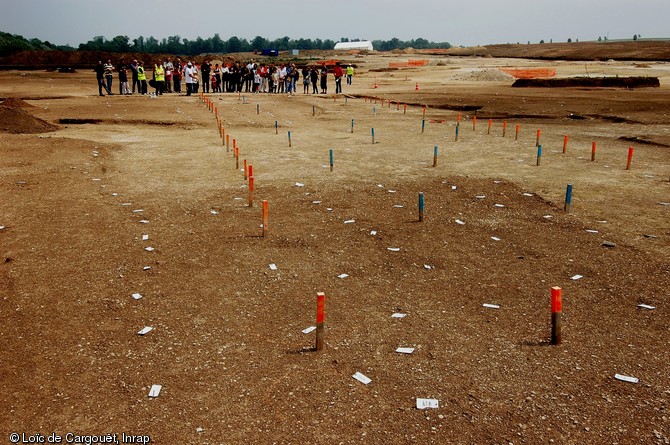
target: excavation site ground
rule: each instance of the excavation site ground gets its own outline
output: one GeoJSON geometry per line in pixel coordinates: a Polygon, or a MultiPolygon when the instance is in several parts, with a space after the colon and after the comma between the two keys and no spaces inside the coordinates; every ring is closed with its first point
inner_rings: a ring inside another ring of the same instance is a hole
{"type": "Polygon", "coordinates": [[[210,93],[206,98],[185,95],[99,97],[94,72],[0,71],[0,283],[2,359],[0,363],[1,443],[9,442],[10,434],[146,435],[156,444],[670,444],[670,363],[667,344],[670,331],[670,63],[650,61],[539,61],[503,58],[372,54],[339,56],[344,63],[356,63],[356,75],[340,95],[297,95],[210,93]],[[554,68],[557,76],[648,76],[660,79],[656,88],[511,88],[515,79],[499,68],[554,68]],[[551,345],[551,287],[562,288],[562,343],[551,345]],[[317,293],[325,293],[324,349],[314,351],[317,293]],[[408,58],[428,60],[424,66],[389,67],[408,58]],[[435,399],[438,408],[417,409],[417,399],[435,399]],[[262,228],[262,200],[268,202],[268,224],[262,228]],[[572,185],[571,206],[565,210],[566,189],[572,185]],[[419,221],[419,193],[424,199],[423,221],[419,221]],[[244,163],[253,173],[253,197],[244,163]],[[366,384],[352,377],[359,372],[371,380],[366,384]]]}

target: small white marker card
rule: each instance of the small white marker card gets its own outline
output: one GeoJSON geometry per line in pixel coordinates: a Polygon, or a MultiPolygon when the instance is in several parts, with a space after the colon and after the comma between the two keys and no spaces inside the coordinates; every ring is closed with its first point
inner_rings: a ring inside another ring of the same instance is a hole
{"type": "Polygon", "coordinates": [[[494,207],[503,208],[506,206],[503,204],[494,204],[494,207]]]}
{"type": "Polygon", "coordinates": [[[417,409],[435,409],[439,408],[439,401],[436,399],[431,399],[417,398],[416,401],[416,405],[417,409]]]}
{"type": "Polygon", "coordinates": [[[406,317],[407,314],[403,313],[394,313],[393,315],[392,313],[392,318],[402,318],[406,317]]]}
{"type": "Polygon", "coordinates": [[[498,309],[501,307],[498,305],[492,304],[488,304],[486,303],[482,305],[484,306],[482,307],[493,309],[498,309]]]}
{"type": "Polygon", "coordinates": [[[411,354],[414,352],[415,348],[407,347],[398,347],[395,351],[395,352],[405,354],[411,354]]]}
{"type": "Polygon", "coordinates": [[[479,199],[483,199],[487,196],[483,195],[478,195],[476,196],[475,197],[475,198],[479,199]]]}
{"type": "Polygon", "coordinates": [[[464,225],[465,223],[465,222],[459,219],[456,219],[455,222],[456,223],[460,225],[464,225]]]}
{"type": "Polygon", "coordinates": [[[299,182],[296,182],[295,185],[297,187],[304,187],[304,184],[299,182]]]}
{"type": "Polygon", "coordinates": [[[574,280],[578,280],[582,278],[583,278],[583,276],[578,274],[573,276],[569,279],[574,280]]]}
{"type": "Polygon", "coordinates": [[[143,212],[143,209],[137,209],[133,210],[133,213],[139,213],[143,212]]]}
{"type": "Polygon", "coordinates": [[[142,295],[139,293],[133,293],[132,296],[133,299],[138,300],[142,298],[142,295]]]}
{"type": "Polygon", "coordinates": [[[400,248],[396,247],[388,247],[387,250],[395,252],[399,252],[400,250],[400,248]]]}
{"type": "Polygon", "coordinates": [[[498,237],[492,236],[491,239],[495,241],[499,241],[502,240],[498,237]]]}
{"type": "Polygon", "coordinates": [[[349,277],[349,275],[345,273],[338,275],[338,278],[343,279],[349,277]]]}
{"type": "Polygon", "coordinates": [[[373,236],[377,235],[377,231],[375,230],[371,230],[370,235],[373,236]]]}
{"type": "Polygon", "coordinates": [[[316,326],[311,326],[302,330],[302,333],[307,334],[308,334],[313,331],[316,330],[316,326]]]}
{"type": "Polygon", "coordinates": [[[351,376],[353,377],[353,378],[362,383],[366,385],[370,383],[371,383],[372,380],[363,374],[359,372],[357,372],[351,376]]]}
{"type": "Polygon", "coordinates": [[[155,250],[155,248],[150,246],[146,247],[145,246],[145,250],[150,252],[155,250]]]}
{"type": "Polygon", "coordinates": [[[150,270],[151,268],[151,266],[144,266],[143,269],[145,271],[150,270]]]}
{"type": "Polygon", "coordinates": [[[277,270],[278,268],[276,264],[275,263],[271,263],[270,265],[269,263],[269,268],[272,270],[277,270]]]}
{"type": "Polygon", "coordinates": [[[638,307],[644,309],[650,310],[654,310],[657,308],[654,306],[643,304],[638,304],[638,307]]]}
{"type": "Polygon", "coordinates": [[[147,234],[143,234],[142,236],[142,240],[145,241],[149,239],[149,235],[147,234]]]}
{"type": "Polygon", "coordinates": [[[534,195],[531,193],[524,192],[523,195],[524,196],[528,197],[532,197],[534,195]]]}
{"type": "Polygon", "coordinates": [[[348,220],[344,221],[344,224],[350,224],[355,223],[355,220],[351,219],[353,220],[348,220]]]}
{"type": "Polygon", "coordinates": [[[158,397],[161,391],[162,387],[162,385],[159,385],[155,384],[151,386],[148,396],[151,397],[158,397]]]}
{"type": "Polygon", "coordinates": [[[140,220],[139,222],[144,224],[148,224],[150,222],[147,220],[140,220]]]}
{"type": "Polygon", "coordinates": [[[144,327],[144,328],[137,332],[137,334],[142,336],[148,333],[153,330],[153,327],[149,326],[144,327]]]}
{"type": "Polygon", "coordinates": [[[635,377],[618,374],[615,374],[615,379],[626,382],[631,383],[638,383],[639,381],[639,379],[635,377]]]}

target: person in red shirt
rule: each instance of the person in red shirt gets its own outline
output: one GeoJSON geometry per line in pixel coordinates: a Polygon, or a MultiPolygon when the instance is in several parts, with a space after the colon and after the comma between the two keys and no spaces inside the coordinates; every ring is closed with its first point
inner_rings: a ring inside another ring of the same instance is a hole
{"type": "Polygon", "coordinates": [[[343,70],[339,62],[337,62],[335,67],[334,69],[334,73],[336,89],[335,93],[338,94],[342,93],[342,78],[344,74],[343,70]]]}

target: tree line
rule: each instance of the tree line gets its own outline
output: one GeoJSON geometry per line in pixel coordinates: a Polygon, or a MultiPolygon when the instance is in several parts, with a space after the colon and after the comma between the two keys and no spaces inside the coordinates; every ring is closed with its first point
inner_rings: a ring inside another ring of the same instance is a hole
{"type": "MultiPolygon", "coordinates": [[[[284,51],[293,49],[304,50],[330,50],[334,48],[336,42],[328,39],[292,39],[284,37],[273,40],[258,36],[250,40],[233,36],[224,41],[217,32],[213,37],[205,39],[199,37],[194,40],[184,39],[177,35],[167,37],[160,40],[152,36],[146,38],[142,36],[131,40],[128,36],[119,35],[109,40],[102,36],[97,36],[85,43],[81,43],[76,49],[67,45],[56,45],[37,39],[26,39],[21,36],[0,32],[0,55],[6,55],[25,50],[97,51],[112,53],[127,53],[170,54],[191,56],[208,53],[228,53],[260,51],[267,49],[273,49],[284,51]]],[[[387,51],[410,48],[421,49],[450,48],[449,42],[434,43],[422,38],[405,41],[394,38],[387,41],[379,40],[372,41],[374,49],[381,51],[387,51]]],[[[356,39],[340,38],[341,42],[356,42],[362,39],[356,39]]]]}

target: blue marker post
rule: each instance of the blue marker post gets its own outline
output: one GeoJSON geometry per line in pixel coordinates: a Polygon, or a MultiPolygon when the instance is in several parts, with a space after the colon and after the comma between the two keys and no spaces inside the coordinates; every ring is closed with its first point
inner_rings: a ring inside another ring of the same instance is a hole
{"type": "Polygon", "coordinates": [[[330,149],[329,151],[330,169],[331,173],[333,171],[334,165],[333,149],[330,149]]]}
{"type": "Polygon", "coordinates": [[[424,218],[424,193],[420,191],[419,196],[418,204],[419,210],[419,222],[422,222],[424,218]]]}
{"type": "Polygon", "coordinates": [[[351,132],[353,135],[354,131],[354,120],[352,117],[351,124],[351,132]]]}
{"type": "Polygon", "coordinates": [[[434,149],[433,163],[433,167],[435,167],[437,166],[438,152],[438,146],[435,146],[434,149]]]}
{"type": "Polygon", "coordinates": [[[375,131],[373,127],[371,130],[372,142],[372,144],[375,144],[375,131]]]}
{"type": "Polygon", "coordinates": [[[459,124],[457,123],[455,130],[455,139],[456,143],[458,141],[459,131],[459,124]]]}
{"type": "Polygon", "coordinates": [[[288,146],[290,147],[292,146],[291,141],[291,133],[292,132],[288,131],[288,146]]]}
{"type": "Polygon", "coordinates": [[[568,213],[570,212],[571,201],[572,195],[572,184],[568,184],[566,190],[565,202],[564,209],[565,212],[568,213]]]}
{"type": "Polygon", "coordinates": [[[422,126],[421,133],[424,133],[425,127],[425,119],[422,119],[422,126]]]}
{"type": "Polygon", "coordinates": [[[536,165],[539,166],[541,162],[542,152],[542,146],[541,144],[537,146],[537,158],[536,165]]]}
{"type": "Polygon", "coordinates": [[[278,122],[276,119],[275,124],[276,135],[277,133],[278,135],[278,122]]]}

